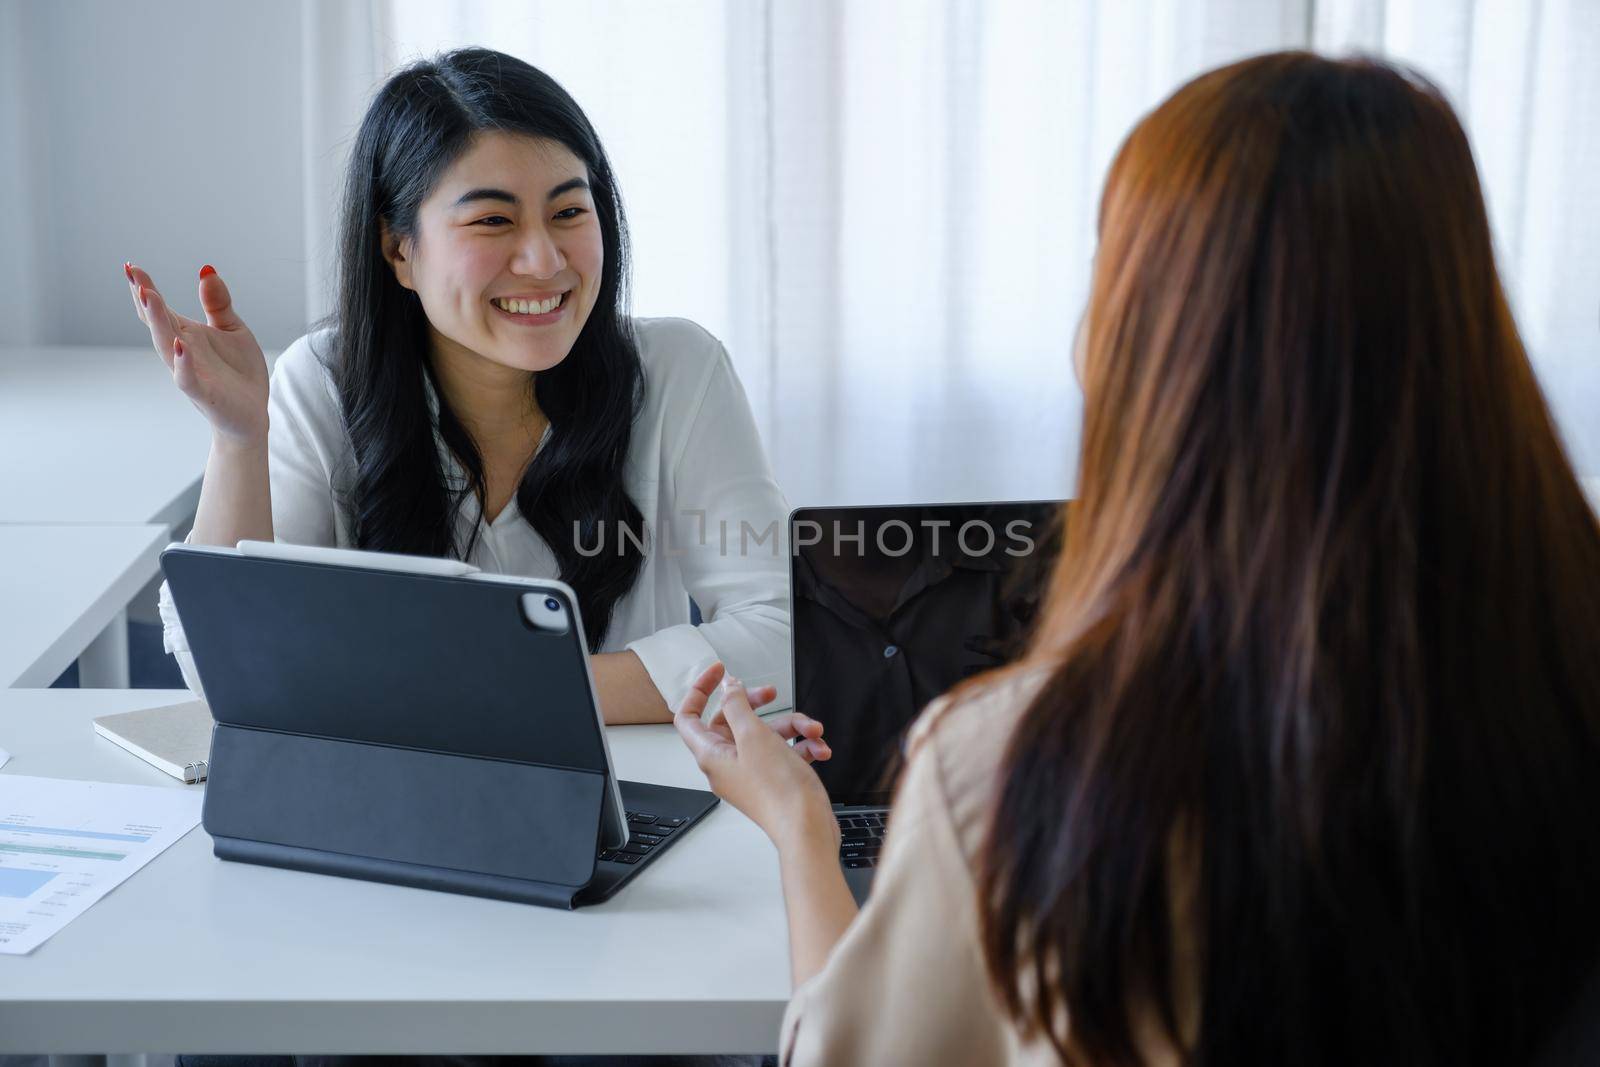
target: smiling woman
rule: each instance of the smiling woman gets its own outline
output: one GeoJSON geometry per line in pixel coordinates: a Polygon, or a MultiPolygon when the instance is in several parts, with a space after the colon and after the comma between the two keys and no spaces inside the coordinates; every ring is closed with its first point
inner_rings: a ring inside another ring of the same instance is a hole
{"type": "MultiPolygon", "coordinates": [[[[722,346],[697,325],[678,319],[634,320],[626,313],[627,239],[620,197],[599,139],[574,100],[548,76],[509,55],[467,48],[411,65],[382,85],[366,113],[351,156],[343,205],[336,314],[285,352],[270,375],[219,274],[205,267],[198,286],[204,322],[175,314],[142,269],[126,267],[133,302],[178,385],[212,421],[213,443],[192,542],[217,544],[266,539],[464,559],[488,571],[564,579],[576,591],[591,648],[596,687],[608,722],[663,720],[707,663],[721,660],[745,677],[777,680],[787,690],[786,569],[774,538],[746,553],[706,529],[779,529],[786,512],[739,381],[722,346]],[[690,626],[689,597],[702,609],[705,625],[690,626]]],[[[167,644],[199,692],[180,621],[163,589],[167,644]]]]}
{"type": "Polygon", "coordinates": [[[511,370],[546,372],[564,359],[593,311],[606,259],[603,228],[597,217],[586,162],[558,143],[514,133],[481,132],[421,206],[418,236],[403,238],[384,227],[383,249],[400,285],[417,293],[428,316],[436,346],[471,355],[483,354],[511,370]],[[418,238],[425,229],[431,254],[423,261],[418,238]]]}

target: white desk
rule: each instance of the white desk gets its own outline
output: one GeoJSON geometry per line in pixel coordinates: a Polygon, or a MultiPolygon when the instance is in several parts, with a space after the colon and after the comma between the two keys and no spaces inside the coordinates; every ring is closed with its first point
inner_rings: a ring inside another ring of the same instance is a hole
{"type": "MultiPolygon", "coordinates": [[[[609,903],[569,912],[217,861],[205,831],[198,828],[28,957],[0,956],[0,1053],[167,1052],[488,1053],[771,1052],[789,990],[786,931],[774,851],[754,824],[723,804],[609,903]]],[[[182,699],[184,692],[0,691],[0,745],[14,754],[1,772],[184,787],[92,735],[92,716],[182,699]]],[[[703,780],[670,726],[614,727],[609,732],[618,774],[624,778],[703,788],[703,780]]]]}
{"type": "MultiPolygon", "coordinates": [[[[211,436],[206,420],[176,388],[164,364],[149,345],[128,347],[0,346],[0,457],[0,524],[158,524],[172,530],[187,522],[195,512],[211,436]]],[[[88,654],[80,669],[85,685],[119,687],[128,685],[124,607],[160,570],[152,554],[97,638],[79,648],[88,654]]],[[[48,684],[53,677],[39,681],[32,677],[20,684],[48,684]]]]}
{"type": "Polygon", "coordinates": [[[128,684],[126,630],[122,623],[127,604],[159,569],[158,555],[170,539],[165,525],[58,526],[52,525],[0,525],[0,688],[11,686],[46,687],[80,655],[80,681],[86,687],[123,688],[128,684]]]}
{"type": "Polygon", "coordinates": [[[0,454],[8,458],[0,471],[0,523],[160,523],[176,527],[194,513],[210,441],[207,421],[175,387],[167,370],[150,346],[125,348],[87,348],[54,346],[0,347],[0,454]]]}

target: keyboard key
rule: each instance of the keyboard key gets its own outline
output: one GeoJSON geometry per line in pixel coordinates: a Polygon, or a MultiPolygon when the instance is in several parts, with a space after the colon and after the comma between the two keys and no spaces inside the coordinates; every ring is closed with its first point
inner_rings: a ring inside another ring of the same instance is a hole
{"type": "Polygon", "coordinates": [[[647,825],[656,822],[658,817],[652,814],[642,813],[630,813],[626,819],[630,824],[641,825],[647,825]]]}
{"type": "Polygon", "coordinates": [[[870,839],[870,831],[864,828],[852,827],[846,827],[841,830],[842,839],[847,841],[856,840],[863,840],[870,839]]]}
{"type": "Polygon", "coordinates": [[[857,858],[843,861],[844,867],[848,869],[855,869],[872,868],[875,864],[875,860],[868,858],[857,858]]]}
{"type": "Polygon", "coordinates": [[[602,861],[610,861],[614,860],[617,854],[615,850],[608,849],[601,852],[598,858],[602,861]]]}
{"type": "Polygon", "coordinates": [[[636,830],[630,831],[630,842],[634,842],[646,845],[652,846],[660,844],[664,838],[656,835],[636,830]]]}
{"type": "Polygon", "coordinates": [[[841,848],[839,855],[841,860],[860,859],[869,858],[870,854],[866,848],[862,847],[853,847],[847,845],[841,848]]]}
{"type": "Polygon", "coordinates": [[[679,817],[663,817],[658,820],[659,825],[667,826],[675,829],[682,826],[686,823],[686,819],[679,817]]]}
{"type": "Polygon", "coordinates": [[[620,851],[627,854],[642,855],[648,854],[654,846],[653,844],[639,842],[636,837],[631,837],[629,843],[623,847],[620,851]]]}
{"type": "Polygon", "coordinates": [[[617,855],[616,860],[618,862],[631,865],[640,861],[643,857],[639,855],[635,855],[624,852],[617,855]]]}

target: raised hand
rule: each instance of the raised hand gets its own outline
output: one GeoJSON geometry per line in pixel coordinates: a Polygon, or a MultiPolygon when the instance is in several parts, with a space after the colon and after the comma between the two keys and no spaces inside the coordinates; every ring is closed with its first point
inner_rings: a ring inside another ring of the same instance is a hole
{"type": "Polygon", "coordinates": [[[267,431],[268,370],[261,347],[234,309],[228,289],[213,267],[201,269],[198,287],[205,323],[181,315],[171,308],[146,272],[129,263],[123,266],[136,313],[150,331],[152,343],[173,376],[175,384],[207,418],[219,443],[251,447],[265,446],[267,431]]]}

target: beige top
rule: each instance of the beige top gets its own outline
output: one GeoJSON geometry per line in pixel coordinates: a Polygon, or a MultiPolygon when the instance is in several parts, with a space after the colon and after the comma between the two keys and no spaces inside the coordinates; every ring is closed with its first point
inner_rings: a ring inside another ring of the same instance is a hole
{"type": "Polygon", "coordinates": [[[989,981],[980,944],[976,888],[977,863],[996,796],[997,774],[1012,730],[1045,673],[1034,669],[1014,674],[956,702],[944,697],[931,704],[913,727],[907,745],[907,759],[869,901],[832,952],[824,969],[795,992],[782,1023],[780,1062],[785,1065],[841,1064],[1051,1064],[1059,1062],[1047,1040],[1024,1040],[1003,1011],[989,981]]]}

